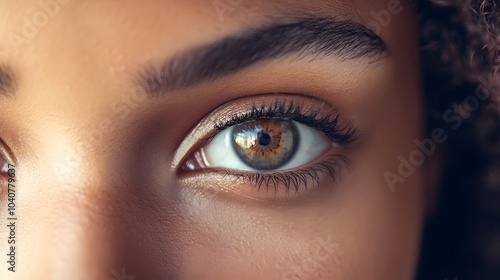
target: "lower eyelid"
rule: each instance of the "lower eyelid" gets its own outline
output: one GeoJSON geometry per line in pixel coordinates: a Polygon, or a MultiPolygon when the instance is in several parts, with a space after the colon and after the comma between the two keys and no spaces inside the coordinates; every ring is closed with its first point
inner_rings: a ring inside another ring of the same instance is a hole
{"type": "Polygon", "coordinates": [[[215,168],[199,174],[181,179],[186,184],[200,188],[199,191],[211,193],[216,196],[227,196],[235,198],[269,200],[276,201],[287,200],[300,197],[307,193],[322,191],[325,188],[329,189],[335,185],[341,178],[344,169],[349,169],[349,161],[345,155],[330,153],[312,164],[296,170],[292,170],[281,172],[273,172],[261,173],[257,172],[233,171],[225,169],[219,169],[215,168]]]}

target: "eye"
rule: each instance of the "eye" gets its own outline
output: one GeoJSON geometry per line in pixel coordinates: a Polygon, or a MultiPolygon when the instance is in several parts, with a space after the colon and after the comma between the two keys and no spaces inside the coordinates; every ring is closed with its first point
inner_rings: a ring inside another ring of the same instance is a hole
{"type": "Polygon", "coordinates": [[[173,166],[178,168],[178,175],[192,184],[224,193],[249,193],[248,184],[253,184],[259,189],[272,187],[277,191],[283,189],[286,193],[291,188],[298,192],[301,188],[307,189],[309,184],[321,185],[325,176],[335,179],[339,176],[341,169],[349,163],[348,157],[343,155],[359,135],[349,119],[340,117],[340,113],[323,101],[297,95],[277,95],[259,96],[258,101],[253,98],[245,98],[228,103],[214,110],[199,123],[182,143],[174,158],[173,166]]]}
{"type": "Polygon", "coordinates": [[[331,141],[315,129],[294,121],[271,119],[262,119],[234,125],[216,135],[213,139],[202,151],[206,159],[207,167],[214,167],[245,171],[270,171],[289,170],[297,168],[315,160],[332,145],[331,141]]]}
{"type": "Polygon", "coordinates": [[[0,177],[5,176],[8,174],[8,162],[0,153],[0,177]]]}
{"type": "Polygon", "coordinates": [[[0,179],[4,179],[9,177],[9,173],[10,165],[14,161],[10,160],[12,157],[10,154],[9,149],[4,142],[0,139],[0,179]]]}

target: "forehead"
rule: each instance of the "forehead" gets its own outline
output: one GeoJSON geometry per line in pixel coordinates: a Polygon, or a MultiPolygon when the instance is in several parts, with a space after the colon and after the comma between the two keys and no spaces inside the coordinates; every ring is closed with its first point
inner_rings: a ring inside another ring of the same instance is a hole
{"type": "MultiPolygon", "coordinates": [[[[194,0],[188,1],[128,0],[32,0],[18,1],[0,0],[0,55],[5,55],[35,46],[39,49],[44,48],[70,47],[80,51],[99,48],[102,54],[113,51],[105,47],[119,46],[123,53],[131,48],[153,56],[160,48],[163,53],[177,49],[182,49],[187,44],[205,42],[215,36],[219,36],[242,27],[275,18],[308,15],[323,17],[336,17],[353,20],[366,25],[378,19],[377,13],[396,5],[400,6],[400,10],[404,10],[406,3],[400,3],[396,0],[354,1],[327,0],[301,1],[284,0],[276,1],[241,0],[194,0]],[[50,44],[36,44],[46,43],[50,38],[50,44]]],[[[388,24],[385,17],[382,26],[391,28],[388,24]]]]}
{"type": "Polygon", "coordinates": [[[136,71],[147,62],[162,60],[191,47],[207,43],[221,37],[282,18],[303,16],[332,17],[351,20],[366,26],[380,35],[390,49],[398,50],[413,43],[402,39],[408,35],[412,20],[410,4],[396,0],[364,1],[319,1],[299,1],[213,0],[171,1],[148,0],[141,1],[131,0],[34,0],[18,1],[0,0],[0,63],[11,66],[19,81],[21,95],[31,92],[42,92],[58,84],[61,91],[77,93],[82,90],[86,95],[78,94],[80,99],[84,96],[103,99],[107,96],[111,98],[113,92],[123,92],[125,74],[136,71]]]}

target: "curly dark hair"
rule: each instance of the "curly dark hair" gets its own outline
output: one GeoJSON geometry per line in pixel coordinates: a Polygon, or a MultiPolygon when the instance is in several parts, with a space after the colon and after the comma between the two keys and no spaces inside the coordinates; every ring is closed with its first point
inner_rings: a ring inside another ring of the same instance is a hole
{"type": "Polygon", "coordinates": [[[500,3],[496,0],[420,0],[417,5],[419,17],[420,41],[420,56],[422,63],[422,74],[427,116],[427,130],[429,134],[435,126],[445,129],[449,137],[442,148],[443,168],[437,206],[432,216],[428,219],[424,235],[420,265],[417,279],[427,280],[456,279],[500,279],[500,105],[500,80],[497,74],[500,67],[500,3]],[[451,128],[445,120],[446,110],[453,110],[461,118],[460,127],[451,128]]]}

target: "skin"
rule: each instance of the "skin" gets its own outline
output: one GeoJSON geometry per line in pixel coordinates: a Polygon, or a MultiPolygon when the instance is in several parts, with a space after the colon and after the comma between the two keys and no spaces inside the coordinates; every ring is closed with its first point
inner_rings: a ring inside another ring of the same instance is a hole
{"type": "MultiPolygon", "coordinates": [[[[4,260],[0,268],[0,279],[111,279],[123,269],[139,279],[413,279],[417,265],[422,226],[426,213],[431,184],[427,183],[425,170],[421,165],[392,192],[384,176],[385,171],[397,172],[399,154],[405,157],[416,148],[413,140],[422,138],[423,121],[416,52],[417,42],[414,9],[402,1],[403,12],[393,16],[387,26],[374,31],[384,40],[390,54],[375,64],[368,60],[342,61],[334,57],[323,57],[314,60],[285,58],[259,64],[229,76],[152,99],[132,90],[129,73],[139,71],[148,62],[160,61],[177,53],[239,31],[274,16],[293,16],[307,11],[314,15],[347,18],[365,25],[374,19],[370,11],[387,10],[387,0],[361,1],[243,1],[221,19],[210,1],[108,1],[86,0],[60,4],[60,11],[14,54],[8,51],[0,52],[0,62],[11,67],[18,81],[16,96],[0,96],[0,137],[9,148],[17,163],[17,273],[8,272],[4,260]],[[218,107],[230,101],[239,107],[237,98],[252,98],[268,92],[298,93],[329,103],[354,122],[362,137],[342,152],[351,160],[350,170],[343,169],[341,178],[334,181],[323,175],[319,186],[286,197],[282,190],[276,200],[250,183],[242,183],[201,173],[179,176],[178,167],[190,148],[180,149],[181,143],[195,143],[199,138],[190,131],[218,107]]],[[[32,15],[39,7],[36,0],[13,1],[0,0],[0,45],[9,44],[8,33],[19,32],[24,17],[32,15]]],[[[5,196],[3,192],[2,221],[6,219],[5,196]]],[[[1,236],[7,236],[6,227],[1,227],[1,236]]]]}

